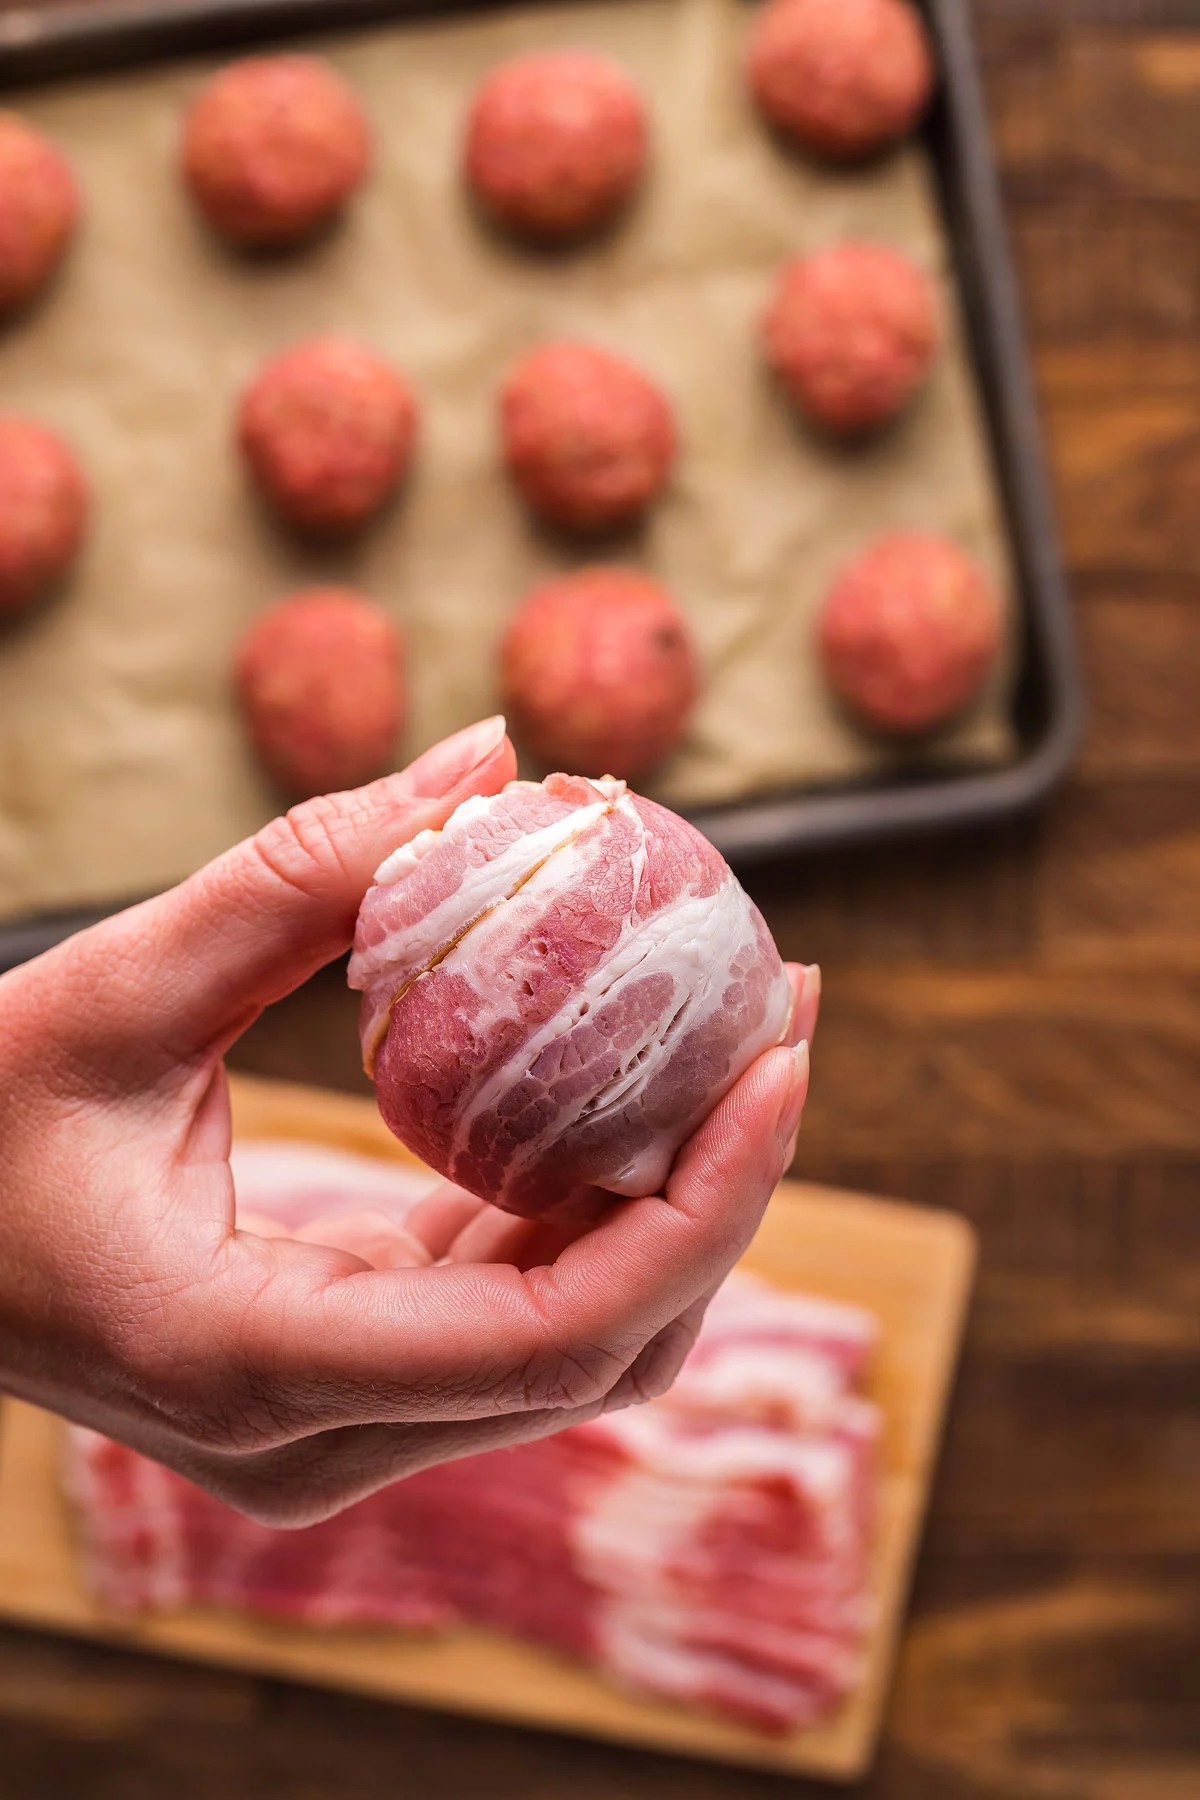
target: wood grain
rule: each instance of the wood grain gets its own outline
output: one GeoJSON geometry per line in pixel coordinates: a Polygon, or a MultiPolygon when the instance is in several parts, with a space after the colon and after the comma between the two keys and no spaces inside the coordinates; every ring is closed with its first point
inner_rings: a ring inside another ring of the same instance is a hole
{"type": "MultiPolygon", "coordinates": [[[[878,1612],[859,1686],[829,1722],[779,1742],[684,1709],[634,1701],[562,1659],[478,1630],[431,1638],[349,1630],[320,1631],[202,1612],[171,1614],[131,1624],[106,1615],[90,1599],[80,1579],[71,1520],[60,1486],[61,1425],[48,1415],[13,1403],[5,1410],[0,1478],[0,1617],[348,1689],[740,1763],[848,1779],[861,1777],[873,1757],[975,1263],[971,1228],[952,1214],[884,1203],[841,1192],[791,1184],[776,1196],[745,1263],[777,1284],[864,1306],[879,1320],[881,1339],[867,1389],[883,1413],[878,1534],[871,1584],[878,1612]]],[[[370,1101],[241,1077],[232,1090],[235,1135],[244,1139],[282,1138],[408,1162],[370,1101]]]]}
{"type": "MultiPolygon", "coordinates": [[[[799,1168],[808,1177],[960,1210],[979,1230],[983,1253],[961,1377],[880,1757],[862,1800],[1191,1800],[1200,1790],[1200,1086],[1197,923],[1200,919],[1200,467],[1200,5],[1197,0],[976,0],[984,68],[1092,689],[1091,728],[1078,776],[1038,824],[974,839],[791,865],[753,883],[786,950],[825,962],[827,1003],[799,1168]]],[[[819,1787],[446,1718],[12,1632],[0,1633],[0,1731],[3,1799],[331,1800],[334,1795],[452,1794],[470,1800],[803,1800],[819,1787]]],[[[242,1067],[353,1088],[352,1011],[335,972],[261,1024],[238,1053],[242,1067]]]]}

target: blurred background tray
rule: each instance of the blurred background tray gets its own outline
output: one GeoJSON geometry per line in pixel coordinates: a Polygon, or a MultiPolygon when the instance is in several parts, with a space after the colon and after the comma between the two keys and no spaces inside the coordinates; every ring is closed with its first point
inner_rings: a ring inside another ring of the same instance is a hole
{"type": "MultiPolygon", "coordinates": [[[[867,841],[904,832],[980,824],[1030,809],[1050,790],[1069,762],[1080,731],[1082,705],[1067,598],[1064,592],[1016,296],[975,67],[967,8],[954,0],[930,0],[927,9],[944,79],[927,130],[1006,516],[1021,600],[1021,652],[1014,713],[1018,744],[1015,759],[1000,769],[898,776],[856,787],[814,790],[692,813],[696,821],[731,859],[743,865],[787,852],[867,841]]],[[[466,9],[455,0],[340,0],[228,0],[160,6],[94,3],[30,8],[0,14],[0,79],[15,84],[247,42],[296,30],[466,9]]],[[[71,912],[0,928],[0,967],[30,955],[95,916],[71,912]]]]}
{"type": "MultiPolygon", "coordinates": [[[[91,1601],[79,1576],[69,1513],[57,1479],[61,1426],[47,1415],[11,1403],[0,1420],[0,1619],[436,1707],[734,1762],[850,1780],[863,1775],[874,1754],[966,1311],[975,1255],[972,1228],[952,1214],[789,1183],[780,1188],[745,1262],[776,1284],[866,1307],[880,1320],[881,1338],[865,1387],[884,1417],[879,1525],[873,1585],[879,1608],[861,1685],[830,1721],[789,1738],[771,1739],[678,1707],[626,1697],[590,1673],[546,1653],[475,1628],[433,1638],[353,1629],[315,1630],[217,1613],[185,1610],[134,1623],[107,1615],[91,1601]]],[[[235,1134],[245,1138],[279,1137],[407,1160],[370,1102],[308,1088],[236,1078],[233,1084],[235,1134]]]]}

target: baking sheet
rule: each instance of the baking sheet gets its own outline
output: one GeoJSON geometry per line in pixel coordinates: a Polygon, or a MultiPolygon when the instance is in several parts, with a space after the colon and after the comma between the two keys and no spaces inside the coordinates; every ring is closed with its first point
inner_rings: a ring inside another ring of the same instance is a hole
{"type": "MultiPolygon", "coordinates": [[[[684,808],[880,772],[892,755],[846,723],[825,693],[810,650],[813,613],[835,567],[872,532],[903,522],[950,530],[1012,591],[979,406],[953,307],[950,350],[912,416],[870,448],[839,453],[801,429],[760,369],[754,330],[778,264],[788,254],[852,231],[903,245],[929,269],[949,271],[927,154],[917,145],[869,171],[837,176],[782,154],[753,119],[737,68],[747,12],[738,0],[608,0],[377,29],[319,43],[361,94],[378,132],[377,173],[340,231],[301,257],[253,263],[227,255],[198,228],[175,173],[179,114],[211,61],[23,93],[20,108],[72,153],[87,195],[87,228],[65,280],[42,311],[0,340],[3,403],[58,424],[79,447],[97,490],[96,526],[80,576],[58,604],[0,645],[0,916],[123,897],[167,883],[263,821],[279,804],[246,752],[227,688],[232,646],[254,613],[288,587],[325,579],[357,581],[395,612],[410,638],[413,697],[405,754],[495,705],[492,652],[509,613],[533,580],[580,561],[573,549],[535,532],[497,471],[492,396],[504,369],[525,346],[548,334],[584,334],[630,352],[658,375],[679,409],[684,452],[674,490],[641,536],[605,551],[641,561],[678,591],[698,637],[709,683],[689,740],[652,789],[684,808]],[[477,80],[500,55],[558,41],[596,45],[620,56],[653,100],[655,174],[638,209],[617,236],[566,258],[530,256],[485,233],[462,202],[456,156],[462,109],[477,80]],[[230,415],[239,389],[265,355],[294,337],[323,329],[359,335],[405,367],[426,402],[418,475],[395,512],[355,548],[319,555],[297,547],[258,512],[230,449],[230,415]]],[[[1010,755],[1011,653],[981,705],[937,750],[946,762],[999,763],[1010,755]]]]}

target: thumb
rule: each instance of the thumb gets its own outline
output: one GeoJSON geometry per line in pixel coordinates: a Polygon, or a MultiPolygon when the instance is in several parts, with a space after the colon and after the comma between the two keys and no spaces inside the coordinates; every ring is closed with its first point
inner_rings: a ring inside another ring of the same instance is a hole
{"type": "Polygon", "coordinates": [[[182,1060],[228,1046],[262,1008],[288,993],[349,947],[361,899],[381,861],[423,829],[438,828],[464,798],[497,792],[516,773],[515,755],[499,716],[443,740],[403,771],[351,792],[309,800],[295,807],[167,893],[84,932],[53,953],[72,959],[71,987],[103,1005],[103,1038],[133,1038],[182,1060]]]}

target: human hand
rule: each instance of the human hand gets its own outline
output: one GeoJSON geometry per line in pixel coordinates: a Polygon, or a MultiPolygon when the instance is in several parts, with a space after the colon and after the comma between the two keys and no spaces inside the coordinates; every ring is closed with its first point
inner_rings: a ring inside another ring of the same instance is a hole
{"type": "MultiPolygon", "coordinates": [[[[512,749],[497,719],[448,739],[401,773],[357,792],[306,802],[171,891],[82,933],[0,980],[0,1387],[133,1445],[257,1518],[275,1524],[308,1524],[389,1482],[435,1462],[520,1441],[663,1390],[686,1355],[708,1298],[748,1242],[791,1153],[807,1087],[807,1052],[776,1049],[760,1057],[680,1153],[664,1198],[618,1202],[589,1230],[556,1238],[443,1187],[409,1218],[401,1238],[331,1225],[325,1244],[239,1227],[229,1163],[230,1117],[222,1056],[256,1016],[349,947],[359,903],[377,865],[402,841],[443,821],[468,794],[496,792],[516,771],[512,749]]],[[[816,1022],[816,980],[797,970],[793,1038],[808,1039],[816,1022]]]]}

